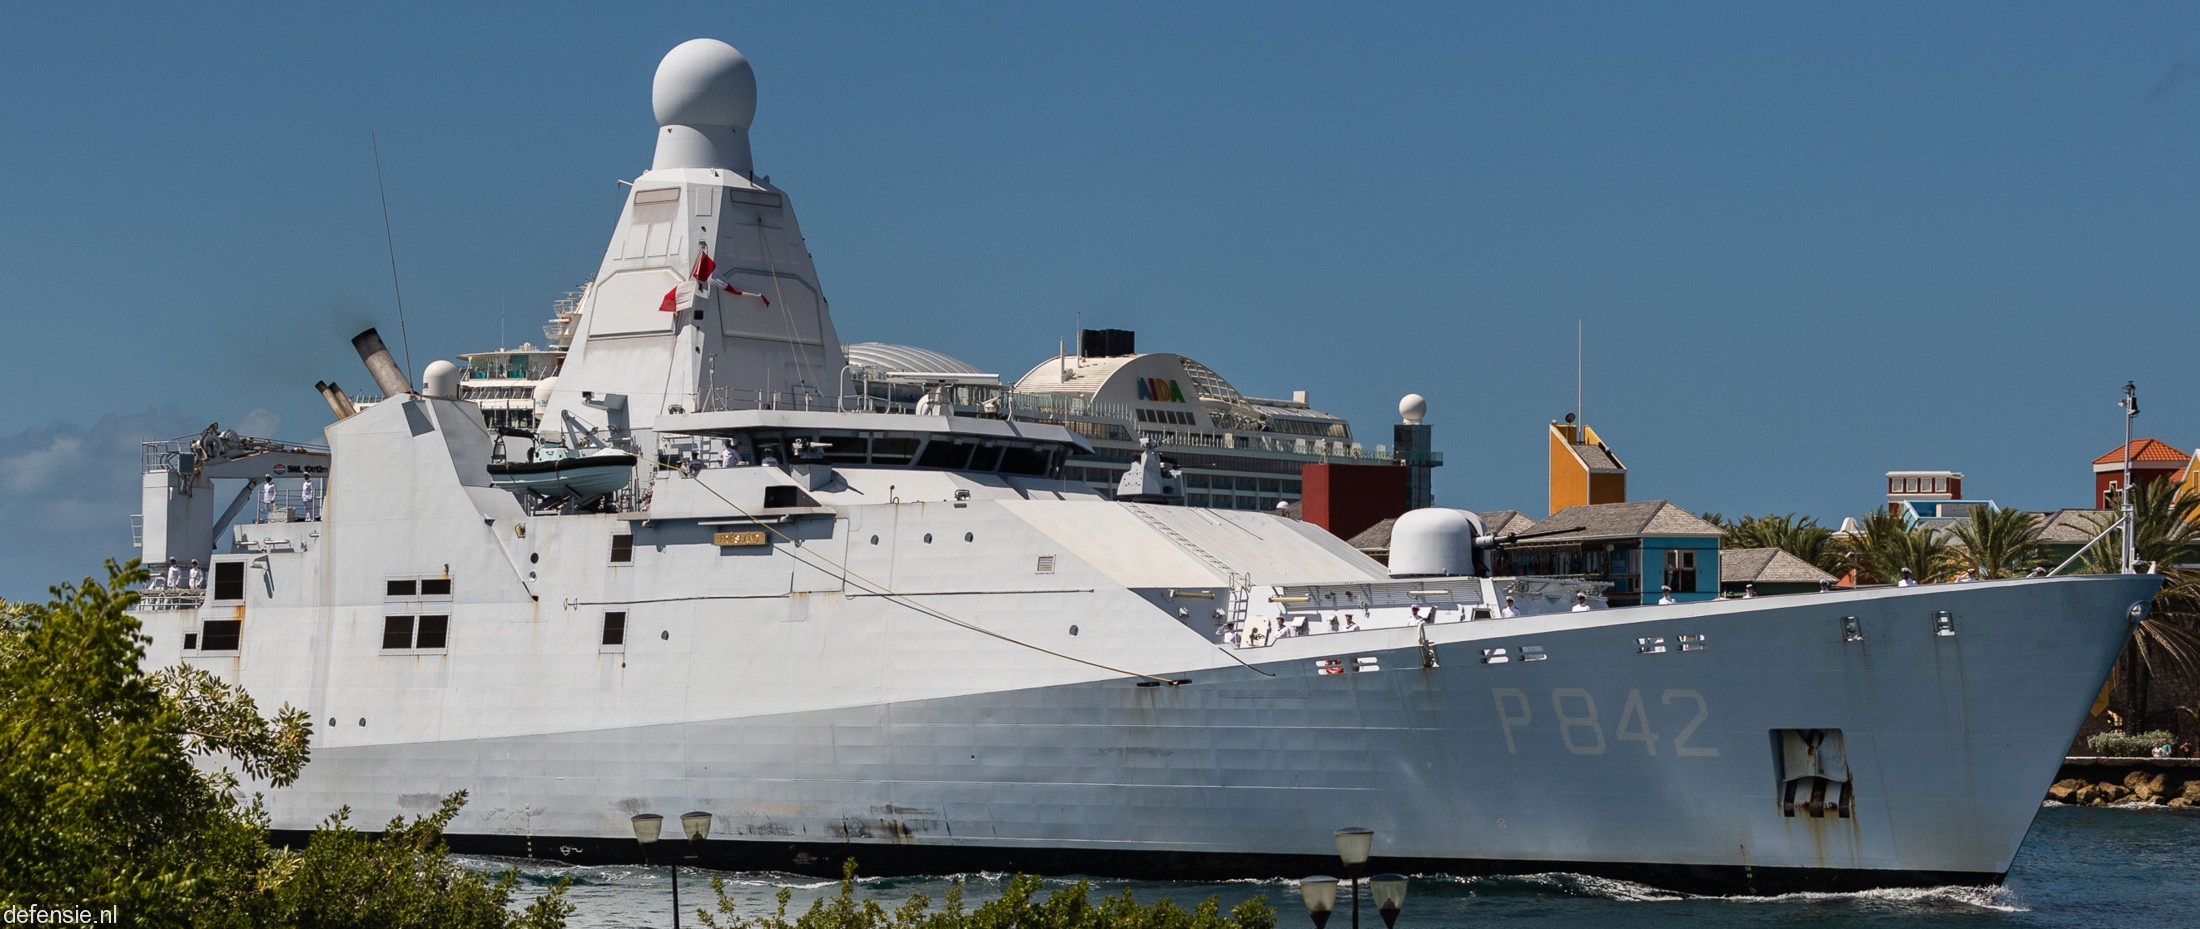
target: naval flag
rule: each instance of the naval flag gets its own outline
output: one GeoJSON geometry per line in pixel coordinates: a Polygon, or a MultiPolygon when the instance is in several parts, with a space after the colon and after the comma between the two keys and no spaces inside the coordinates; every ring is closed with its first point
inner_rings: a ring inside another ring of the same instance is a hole
{"type": "Polygon", "coordinates": [[[693,307],[699,288],[694,282],[681,282],[665,295],[659,307],[660,312],[675,312],[693,307]]]}
{"type": "Polygon", "coordinates": [[[768,297],[759,293],[754,294],[745,292],[733,287],[729,280],[723,275],[709,277],[706,286],[714,286],[723,291],[734,296],[752,296],[761,300],[767,309],[770,305],[770,301],[768,297]]]}
{"type": "Polygon", "coordinates": [[[707,296],[710,288],[714,287],[734,296],[754,296],[761,300],[766,308],[770,306],[769,298],[761,294],[751,294],[735,288],[723,274],[714,274],[717,266],[706,252],[700,252],[692,273],[694,285],[687,299],[681,299],[680,287],[689,285],[684,283],[667,292],[660,305],[660,312],[675,312],[690,305],[694,296],[707,296]]]}

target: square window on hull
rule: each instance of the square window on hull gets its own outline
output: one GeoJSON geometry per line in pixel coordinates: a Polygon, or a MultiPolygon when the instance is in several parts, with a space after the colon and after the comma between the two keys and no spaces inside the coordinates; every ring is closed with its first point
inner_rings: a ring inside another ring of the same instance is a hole
{"type": "Polygon", "coordinates": [[[624,644],[624,637],[626,622],[626,614],[622,612],[605,612],[600,644],[606,646],[619,646],[624,644]]]}
{"type": "Polygon", "coordinates": [[[241,620],[210,620],[203,623],[200,641],[202,651],[234,651],[240,649],[241,639],[241,620]]]}

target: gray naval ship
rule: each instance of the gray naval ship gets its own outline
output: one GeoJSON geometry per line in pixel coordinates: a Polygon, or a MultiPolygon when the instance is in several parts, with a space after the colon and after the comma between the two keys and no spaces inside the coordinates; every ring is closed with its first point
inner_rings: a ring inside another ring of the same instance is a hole
{"type": "Polygon", "coordinates": [[[1087,440],[1009,392],[910,373],[927,402],[887,412],[850,398],[840,343],[787,194],[752,169],[748,135],[757,95],[750,64],[728,44],[696,39],[671,50],[654,76],[655,162],[635,182],[580,311],[562,373],[535,389],[535,428],[489,428],[447,361],[407,378],[369,331],[356,341],[384,397],[362,407],[330,383],[325,448],[220,433],[147,445],[141,541],[148,563],[197,559],[212,566],[206,589],[152,590],[140,606],[151,666],[197,666],[314,717],[313,760],[295,785],[266,794],[272,825],[292,839],[344,804],[365,824],[431,811],[448,792],[471,793],[448,838],[455,849],[605,863],[637,858],[629,820],[638,813],[712,812],[704,864],[830,874],[849,856],[872,874],[1000,870],[1161,877],[1290,875],[1328,868],[1334,828],[1371,826],[1385,868],[1455,874],[1581,872],[1688,890],[1746,893],[1997,882],[2009,869],[2062,756],[2159,578],[2143,575],[2044,578],[1572,612],[1575,583],[1489,576],[1494,539],[1469,511],[1418,509],[1399,520],[1387,568],[1316,527],[1268,513],[1177,506],[1179,475],[1149,452],[1112,497],[1060,472],[1087,440]]]}

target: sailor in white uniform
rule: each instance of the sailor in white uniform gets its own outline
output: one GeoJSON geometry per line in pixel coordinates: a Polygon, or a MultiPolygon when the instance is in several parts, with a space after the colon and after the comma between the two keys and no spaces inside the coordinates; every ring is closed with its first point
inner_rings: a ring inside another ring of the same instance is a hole
{"type": "Polygon", "coordinates": [[[1917,582],[1915,581],[1909,568],[1905,567],[1900,569],[1900,578],[1897,584],[1898,587],[1908,587],[1917,586],[1917,582]]]}
{"type": "Polygon", "coordinates": [[[277,498],[274,476],[271,472],[266,477],[262,485],[260,496],[260,521],[265,522],[269,517],[273,509],[277,498]]]}
{"type": "Polygon", "coordinates": [[[1657,602],[1658,605],[1675,605],[1677,601],[1672,594],[1672,589],[1668,584],[1661,587],[1661,596],[1657,602]]]}
{"type": "Polygon", "coordinates": [[[205,589],[205,574],[198,561],[194,559],[190,564],[188,574],[188,585],[190,589],[197,590],[205,589]]]}
{"type": "Polygon", "coordinates": [[[1509,596],[1504,599],[1504,603],[1499,614],[1500,618],[1513,618],[1518,615],[1516,610],[1514,598],[1509,596]]]}
{"type": "Polygon", "coordinates": [[[182,588],[184,578],[183,571],[174,558],[169,558],[167,564],[165,576],[165,586],[172,588],[182,588]]]}
{"type": "Polygon", "coordinates": [[[1581,592],[1577,592],[1574,604],[1571,608],[1570,612],[1584,612],[1591,611],[1592,608],[1585,593],[1581,592]]]}
{"type": "Polygon", "coordinates": [[[314,521],[317,517],[314,483],[311,475],[307,474],[303,480],[301,490],[301,499],[304,518],[307,521],[314,521]]]}

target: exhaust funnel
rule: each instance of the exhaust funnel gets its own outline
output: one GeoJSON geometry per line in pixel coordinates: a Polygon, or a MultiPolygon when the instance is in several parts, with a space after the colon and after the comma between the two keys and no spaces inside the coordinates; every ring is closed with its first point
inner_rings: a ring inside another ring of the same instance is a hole
{"type": "Polygon", "coordinates": [[[339,422],[357,413],[356,408],[338,386],[332,382],[316,382],[315,389],[322,395],[339,422]]]}
{"type": "Polygon", "coordinates": [[[385,397],[393,398],[414,393],[411,383],[394,360],[376,329],[370,328],[352,338],[352,344],[385,397]]]}

